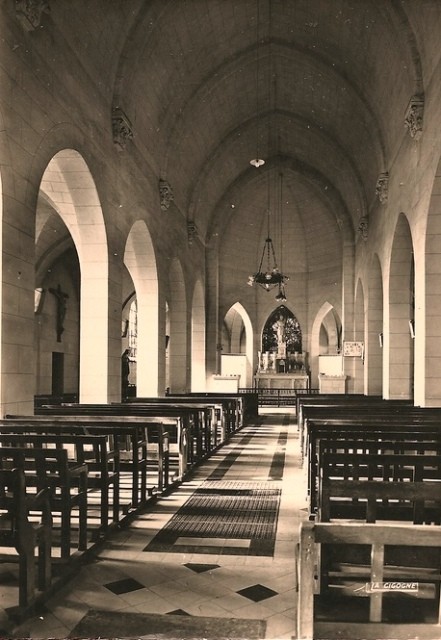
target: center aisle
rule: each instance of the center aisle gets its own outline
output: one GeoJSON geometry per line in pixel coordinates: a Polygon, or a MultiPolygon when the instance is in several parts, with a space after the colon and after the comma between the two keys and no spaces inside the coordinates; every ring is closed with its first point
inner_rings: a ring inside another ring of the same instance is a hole
{"type": "Polygon", "coordinates": [[[300,521],[306,518],[306,483],[301,467],[297,428],[294,413],[265,414],[233,436],[228,444],[198,468],[193,478],[179,487],[173,494],[162,498],[128,527],[116,533],[91,563],[85,565],[77,576],[51,599],[39,616],[20,625],[13,637],[52,638],[135,638],[253,638],[291,639],[295,635],[296,617],[295,551],[300,521]]]}

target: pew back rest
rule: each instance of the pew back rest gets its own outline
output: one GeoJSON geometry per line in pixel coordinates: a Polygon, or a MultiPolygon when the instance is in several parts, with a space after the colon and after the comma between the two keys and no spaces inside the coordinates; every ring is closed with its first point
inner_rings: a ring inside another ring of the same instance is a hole
{"type": "MultiPolygon", "coordinates": [[[[402,639],[411,637],[430,638],[439,637],[441,618],[441,600],[438,604],[438,621],[431,625],[415,625],[420,628],[418,635],[409,635],[409,625],[403,624],[393,625],[381,624],[383,611],[383,590],[374,590],[368,591],[369,603],[369,621],[365,623],[328,622],[315,620],[317,566],[323,559],[323,546],[367,545],[371,548],[369,573],[371,585],[382,583],[385,572],[385,547],[396,547],[397,541],[402,548],[416,547],[441,549],[441,529],[437,527],[412,525],[333,523],[315,523],[306,521],[301,524],[298,563],[298,601],[297,636],[298,640],[310,640],[317,637],[323,638],[334,637],[375,639],[382,638],[402,639]],[[347,634],[341,635],[344,626],[347,634]]],[[[432,579],[439,581],[439,567],[437,576],[432,579]]]]}
{"type": "Polygon", "coordinates": [[[65,449],[49,449],[14,447],[0,447],[0,468],[17,468],[25,472],[31,472],[31,477],[35,478],[37,488],[42,489],[54,482],[59,486],[66,486],[70,484],[73,476],[75,476],[87,469],[86,465],[76,464],[69,464],[68,453],[65,449]]]}
{"type": "Polygon", "coordinates": [[[81,464],[88,464],[89,469],[99,470],[107,472],[109,464],[118,467],[119,457],[118,445],[106,435],[88,435],[80,434],[76,435],[64,434],[46,434],[24,433],[12,433],[0,433],[0,446],[25,447],[44,448],[48,449],[53,448],[66,450],[68,455],[68,460],[73,460],[81,464]]]}

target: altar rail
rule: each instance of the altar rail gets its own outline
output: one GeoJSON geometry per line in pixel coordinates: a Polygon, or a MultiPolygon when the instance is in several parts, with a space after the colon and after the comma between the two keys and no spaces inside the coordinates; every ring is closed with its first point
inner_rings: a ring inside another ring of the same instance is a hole
{"type": "Polygon", "coordinates": [[[295,406],[297,396],[302,394],[309,393],[307,394],[319,393],[319,389],[304,389],[268,388],[239,388],[239,393],[249,393],[253,392],[258,394],[258,403],[259,407],[266,407],[270,406],[274,407],[295,406]]]}

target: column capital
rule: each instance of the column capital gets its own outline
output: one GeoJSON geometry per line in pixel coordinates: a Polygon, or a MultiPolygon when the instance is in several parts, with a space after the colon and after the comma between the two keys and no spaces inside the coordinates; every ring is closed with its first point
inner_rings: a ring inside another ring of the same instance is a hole
{"type": "Polygon", "coordinates": [[[125,148],[126,142],[134,137],[132,125],[126,114],[124,112],[120,107],[114,107],[112,111],[112,124],[113,140],[119,151],[121,151],[125,148]]]}
{"type": "Polygon", "coordinates": [[[423,129],[424,101],[424,97],[421,95],[414,95],[410,100],[406,111],[404,124],[408,131],[411,137],[417,140],[421,137],[423,129]]]}
{"type": "Polygon", "coordinates": [[[174,199],[174,195],[173,190],[169,182],[163,179],[159,179],[159,183],[160,205],[162,210],[166,210],[169,209],[171,203],[174,199]]]}
{"type": "Polygon", "coordinates": [[[24,30],[30,32],[35,30],[41,26],[42,17],[43,13],[49,13],[50,11],[49,0],[15,0],[15,4],[16,14],[19,21],[24,30]]]}
{"type": "Polygon", "coordinates": [[[198,236],[197,226],[196,225],[194,221],[190,220],[187,221],[187,225],[188,243],[191,245],[193,242],[198,236]]]}
{"type": "Polygon", "coordinates": [[[388,194],[389,174],[388,172],[384,172],[379,175],[377,180],[376,187],[376,195],[381,204],[385,204],[388,199],[388,194]]]}
{"type": "Polygon", "coordinates": [[[364,241],[366,241],[368,237],[368,217],[363,215],[360,219],[357,231],[363,240],[364,241]]]}

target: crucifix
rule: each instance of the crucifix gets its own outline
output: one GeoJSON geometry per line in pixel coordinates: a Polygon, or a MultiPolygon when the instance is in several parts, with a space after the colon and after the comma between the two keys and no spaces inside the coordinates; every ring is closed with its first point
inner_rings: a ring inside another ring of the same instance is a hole
{"type": "Polygon", "coordinates": [[[69,297],[67,293],[63,292],[59,283],[57,289],[49,288],[49,292],[54,295],[56,299],[57,309],[56,331],[57,333],[57,342],[61,342],[61,337],[64,330],[64,320],[66,313],[67,306],[66,301],[69,297]]]}

